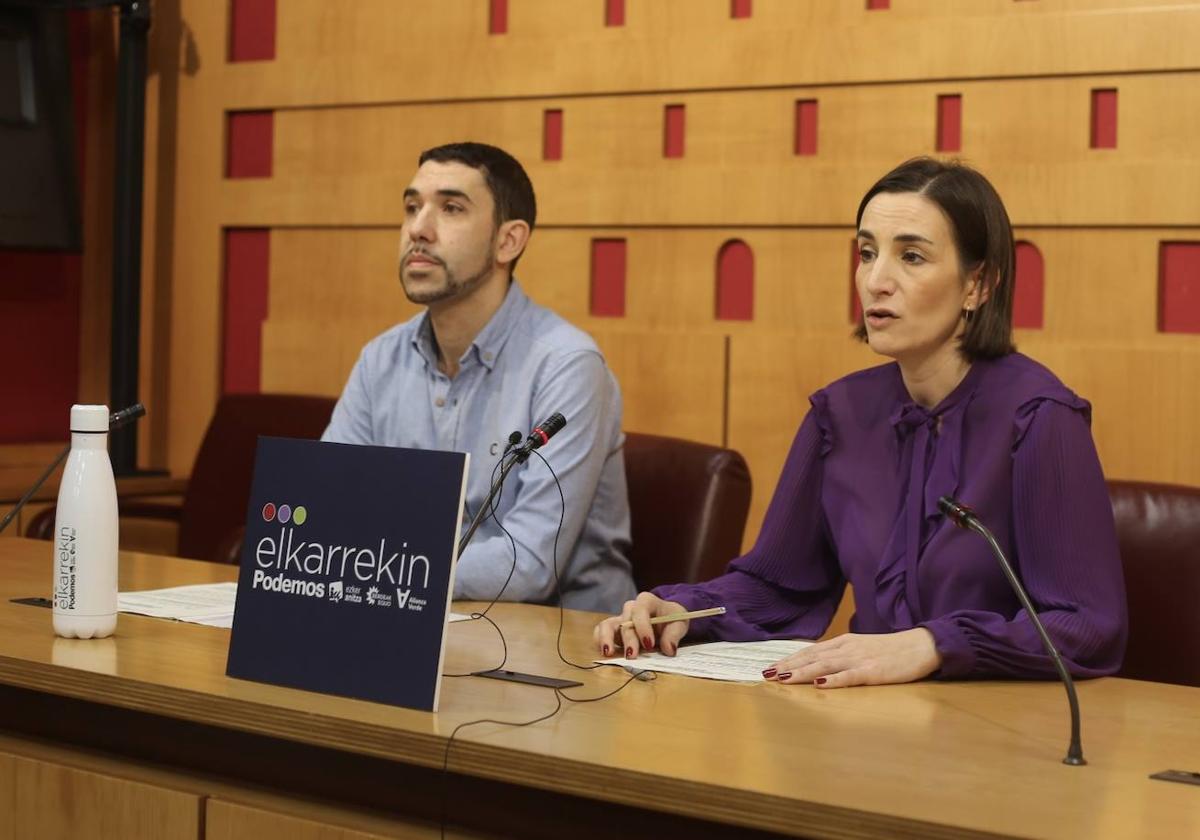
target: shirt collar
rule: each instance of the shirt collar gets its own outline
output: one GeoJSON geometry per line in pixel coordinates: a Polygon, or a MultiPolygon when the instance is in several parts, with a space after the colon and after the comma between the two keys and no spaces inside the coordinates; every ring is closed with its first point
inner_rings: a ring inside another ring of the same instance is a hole
{"type": "Polygon", "coordinates": [[[511,282],[502,305],[475,338],[468,353],[474,352],[478,361],[490,370],[494,368],[502,350],[513,330],[524,315],[529,305],[529,300],[514,277],[511,282]]]}
{"type": "MultiPolygon", "coordinates": [[[[474,355],[475,359],[489,370],[493,369],[510,334],[529,306],[529,299],[515,278],[510,283],[505,298],[500,307],[475,338],[460,361],[464,362],[468,357],[474,355]]],[[[425,311],[412,340],[413,346],[429,366],[437,366],[437,354],[429,311],[425,311]]]]}

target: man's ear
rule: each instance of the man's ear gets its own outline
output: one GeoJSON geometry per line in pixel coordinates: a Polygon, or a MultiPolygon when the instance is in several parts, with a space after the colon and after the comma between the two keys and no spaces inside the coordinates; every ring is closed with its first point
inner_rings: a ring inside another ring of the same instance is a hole
{"type": "Polygon", "coordinates": [[[502,265],[509,265],[522,254],[530,236],[530,228],[527,222],[523,220],[518,219],[505,222],[499,227],[496,238],[495,255],[495,260],[502,265]]]}

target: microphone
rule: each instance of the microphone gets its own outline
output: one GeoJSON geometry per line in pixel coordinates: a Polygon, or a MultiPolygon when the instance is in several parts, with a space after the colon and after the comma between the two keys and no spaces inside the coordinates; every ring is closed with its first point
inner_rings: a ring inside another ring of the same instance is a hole
{"type": "Polygon", "coordinates": [[[534,426],[522,446],[517,452],[518,463],[524,463],[533,451],[542,447],[555,435],[565,427],[567,421],[560,412],[555,412],[543,421],[534,426]]]}
{"type": "Polygon", "coordinates": [[[110,414],[109,423],[109,430],[112,431],[120,428],[138,419],[146,414],[146,410],[143,404],[139,402],[133,404],[126,408],[110,414]]]}
{"type": "Polygon", "coordinates": [[[1078,766],[1087,765],[1082,753],[1080,734],[1080,713],[1074,683],[1057,650],[1049,637],[1028,596],[1006,557],[992,534],[982,523],[971,509],[950,496],[942,496],[938,503],[940,510],[958,527],[976,532],[988,542],[1017,598],[1029,616],[1066,689],[1071,713],[1071,739],[1064,764],[1078,766]]]}
{"type": "MultiPolygon", "coordinates": [[[[0,523],[0,533],[4,530],[49,477],[55,471],[71,451],[69,442],[45,471],[13,507],[0,523]]],[[[145,415],[146,410],[143,404],[138,402],[109,415],[109,431],[119,428],[145,415]]]]}
{"type": "Polygon", "coordinates": [[[460,540],[458,551],[460,556],[488,513],[490,504],[502,486],[507,475],[516,464],[525,462],[533,451],[542,447],[546,443],[566,425],[566,419],[561,413],[556,412],[534,427],[519,448],[513,449],[521,440],[520,432],[515,431],[510,435],[508,444],[501,458],[512,456],[502,467],[499,475],[492,485],[480,508],[470,523],[466,533],[460,540]]]}

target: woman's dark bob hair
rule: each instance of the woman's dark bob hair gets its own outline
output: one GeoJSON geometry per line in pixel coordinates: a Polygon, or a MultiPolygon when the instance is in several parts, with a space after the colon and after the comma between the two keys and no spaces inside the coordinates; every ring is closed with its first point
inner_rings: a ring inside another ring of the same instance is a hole
{"type": "MultiPolygon", "coordinates": [[[[961,264],[966,273],[980,269],[980,280],[987,292],[987,299],[968,320],[960,342],[960,352],[970,361],[997,358],[1013,351],[1012,322],[1015,265],[1014,242],[1008,214],[996,190],[981,173],[957,161],[943,161],[921,156],[905,162],[884,176],[870,188],[861,201],[856,216],[856,230],[860,229],[864,211],[868,203],[879,193],[915,193],[925,196],[939,206],[949,220],[961,264]]],[[[867,341],[866,325],[860,322],[855,332],[857,338],[867,341]]]]}

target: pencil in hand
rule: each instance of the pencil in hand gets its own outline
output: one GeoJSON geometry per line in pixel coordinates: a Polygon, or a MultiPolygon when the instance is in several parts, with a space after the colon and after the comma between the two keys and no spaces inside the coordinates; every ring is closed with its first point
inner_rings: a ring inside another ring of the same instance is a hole
{"type": "MultiPolygon", "coordinates": [[[[723,607],[710,608],[692,611],[675,613],[653,617],[649,620],[649,624],[654,625],[683,620],[687,620],[725,614],[726,609],[723,607]]],[[[620,627],[625,628],[632,628],[635,623],[631,620],[620,623],[620,627]]]]}

